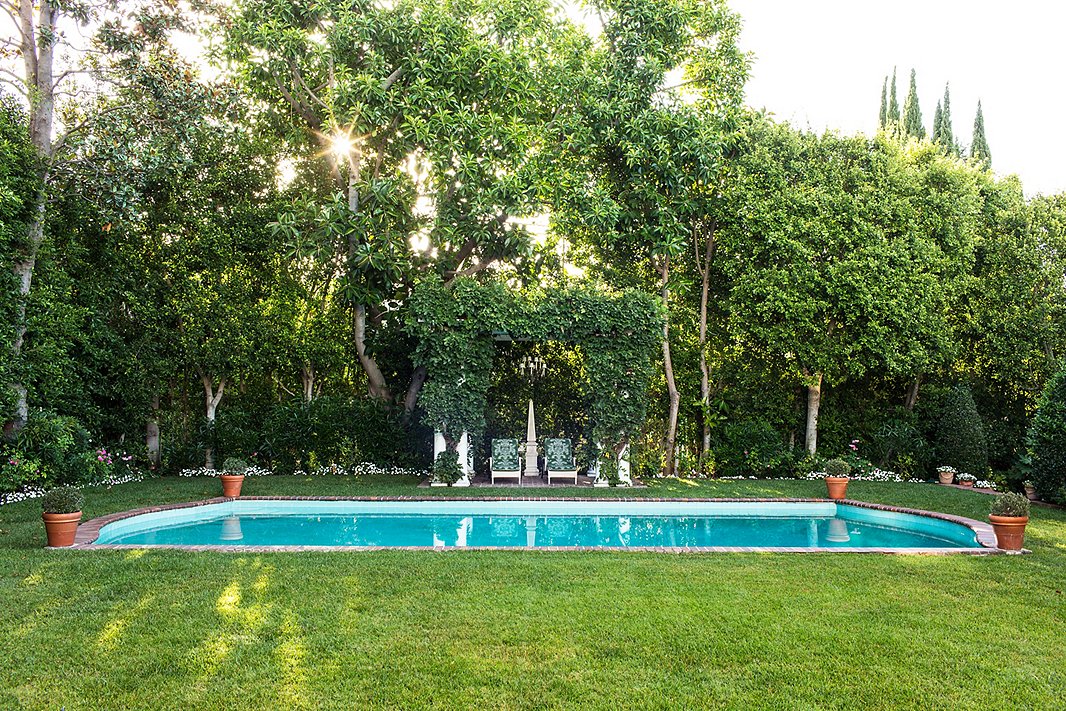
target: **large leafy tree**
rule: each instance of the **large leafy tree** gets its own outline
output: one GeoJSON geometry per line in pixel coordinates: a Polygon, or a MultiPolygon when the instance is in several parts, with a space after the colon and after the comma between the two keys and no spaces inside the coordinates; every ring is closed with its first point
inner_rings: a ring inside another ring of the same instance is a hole
{"type": "MultiPolygon", "coordinates": [[[[735,45],[740,23],[722,2],[702,3],[679,0],[663,3],[630,0],[600,5],[603,33],[588,56],[584,89],[577,115],[579,121],[564,142],[570,149],[565,156],[574,175],[585,176],[569,186],[559,205],[557,222],[581,240],[594,246],[603,260],[619,265],[628,263],[627,277],[657,289],[668,311],[676,285],[674,266],[694,241],[702,245],[714,232],[709,227],[710,208],[718,188],[726,124],[741,101],[748,59],[735,45]]],[[[680,398],[671,350],[670,319],[666,319],[662,342],[664,374],[668,401],[663,449],[666,475],[674,474],[680,398]]]]}
{"type": "MultiPolygon", "coordinates": [[[[516,219],[539,211],[539,183],[550,182],[550,147],[544,135],[560,109],[566,64],[581,46],[579,33],[555,17],[553,6],[543,0],[429,2],[418,0],[383,3],[352,1],[296,5],[278,0],[246,0],[235,4],[225,20],[225,51],[241,83],[266,105],[271,123],[288,139],[293,160],[316,163],[330,181],[312,186],[299,208],[279,219],[277,228],[304,253],[341,255],[345,264],[336,288],[351,307],[353,346],[373,397],[392,403],[395,389],[371,348],[370,329],[384,329],[390,311],[403,302],[419,269],[432,269],[448,279],[478,273],[493,265],[521,263],[531,248],[528,233],[516,219]]],[[[412,409],[425,374],[415,373],[403,402],[412,409]]]]}
{"type": "Polygon", "coordinates": [[[744,350],[762,354],[804,385],[807,393],[806,447],[815,453],[823,382],[840,383],[873,370],[913,378],[951,355],[951,325],[944,316],[957,290],[958,266],[972,260],[974,232],[971,226],[977,209],[976,190],[971,175],[959,172],[931,146],[908,155],[893,141],[798,133],[783,125],[763,124],[740,159],[735,177],[727,186],[733,218],[721,232],[720,246],[732,287],[730,295],[730,329],[744,350]]]}

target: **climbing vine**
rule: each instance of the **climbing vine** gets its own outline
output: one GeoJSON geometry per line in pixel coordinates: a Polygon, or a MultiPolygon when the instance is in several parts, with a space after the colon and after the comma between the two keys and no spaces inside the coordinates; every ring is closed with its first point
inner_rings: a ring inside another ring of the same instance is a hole
{"type": "Polygon", "coordinates": [[[572,286],[515,291],[498,282],[481,284],[471,279],[459,279],[447,286],[438,277],[430,277],[416,285],[410,303],[408,326],[418,343],[414,356],[415,365],[425,366],[428,376],[421,400],[430,424],[443,433],[449,449],[455,449],[464,430],[476,438],[484,431],[486,400],[494,352],[493,339],[560,341],[579,346],[587,356],[588,402],[592,441],[619,452],[643,425],[646,407],[646,392],[653,368],[652,358],[660,345],[664,314],[658,298],[633,290],[616,291],[588,286],[572,286]]]}

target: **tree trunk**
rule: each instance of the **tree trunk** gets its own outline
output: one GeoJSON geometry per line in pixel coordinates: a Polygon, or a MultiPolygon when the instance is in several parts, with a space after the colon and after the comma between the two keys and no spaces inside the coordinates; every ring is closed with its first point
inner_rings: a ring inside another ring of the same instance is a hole
{"type": "Polygon", "coordinates": [[[146,446],[149,460],[154,467],[158,466],[160,462],[160,430],[158,416],[160,405],[160,398],[158,394],[153,396],[151,403],[151,413],[147,421],[145,430],[146,446]]]}
{"type": "Polygon", "coordinates": [[[368,380],[368,388],[370,396],[386,403],[391,403],[392,397],[384,377],[374,359],[367,353],[365,340],[366,320],[366,306],[361,304],[355,307],[354,320],[354,337],[358,358],[368,380]]]}
{"type": "Polygon", "coordinates": [[[404,400],[404,416],[409,419],[413,416],[421,390],[427,378],[427,369],[423,366],[418,366],[412,374],[411,381],[404,400]]]}
{"type": "Polygon", "coordinates": [[[821,397],[823,374],[819,372],[814,374],[812,379],[807,383],[807,410],[806,433],[806,448],[810,455],[815,455],[817,451],[817,428],[821,397]]]}
{"type": "MultiPolygon", "coordinates": [[[[216,391],[213,384],[213,378],[205,373],[200,373],[204,389],[205,399],[206,418],[213,428],[215,422],[217,409],[223,395],[226,383],[226,377],[221,378],[216,391]]],[[[205,468],[214,470],[215,464],[213,441],[214,435],[212,431],[212,441],[205,449],[205,468]]]]}
{"type": "Polygon", "coordinates": [[[669,403],[667,430],[664,442],[665,455],[663,472],[665,476],[672,476],[676,474],[677,468],[677,451],[676,442],[680,397],[676,386],[669,339],[669,316],[668,312],[670,295],[669,282],[669,256],[664,258],[660,272],[662,276],[661,295],[666,311],[663,329],[663,343],[664,369],[668,391],[669,403]]]}
{"type": "Polygon", "coordinates": [[[904,404],[907,411],[913,411],[919,396],[919,391],[922,379],[922,375],[918,375],[910,385],[907,391],[904,404]]]}
{"type": "MultiPolygon", "coordinates": [[[[52,0],[39,0],[37,20],[35,24],[33,13],[35,3],[31,0],[21,0],[18,4],[18,24],[21,34],[21,49],[27,94],[30,98],[29,137],[42,160],[41,187],[36,196],[32,221],[28,228],[25,251],[15,258],[13,272],[19,287],[15,316],[15,335],[11,350],[11,360],[18,365],[25,339],[27,302],[30,294],[36,261],[44,235],[44,226],[46,218],[46,185],[49,178],[49,168],[53,153],[52,134],[54,119],[54,99],[53,72],[56,19],[52,0]],[[52,38],[38,45],[37,38],[52,38]]],[[[16,395],[15,418],[4,425],[5,436],[12,437],[24,426],[28,418],[28,391],[23,374],[16,364],[16,378],[9,385],[16,395]]]]}
{"type": "Polygon", "coordinates": [[[701,473],[706,473],[706,461],[710,450],[711,430],[709,418],[711,394],[709,368],[707,354],[708,328],[709,286],[710,269],[716,247],[716,223],[712,221],[706,238],[703,262],[700,266],[701,276],[701,291],[699,315],[699,357],[702,415],[702,437],[699,464],[701,473]]]}
{"type": "Polygon", "coordinates": [[[313,365],[309,363],[305,363],[301,369],[301,375],[302,395],[304,403],[310,403],[313,399],[314,395],[315,375],[315,371],[313,365]]]}

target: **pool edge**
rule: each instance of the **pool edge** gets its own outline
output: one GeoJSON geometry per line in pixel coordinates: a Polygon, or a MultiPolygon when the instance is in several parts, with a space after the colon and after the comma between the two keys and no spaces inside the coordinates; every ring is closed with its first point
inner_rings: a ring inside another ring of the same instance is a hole
{"type": "MultiPolygon", "coordinates": [[[[1015,553],[997,548],[994,530],[989,523],[950,514],[847,499],[839,500],[824,498],[727,497],[723,498],[625,497],[609,498],[613,502],[673,502],[684,503],[719,502],[833,503],[861,508],[923,516],[963,525],[973,530],[981,548],[807,548],[785,547],[627,547],[611,548],[589,547],[545,547],[527,548],[476,546],[457,548],[425,546],[225,546],[114,544],[96,544],[100,531],[107,524],[144,514],[223,503],[236,500],[230,497],[215,497],[210,499],[138,508],[97,517],[79,525],[74,544],[68,550],[123,550],[153,548],[196,551],[235,552],[257,553],[264,552],[341,551],[362,552],[382,550],[398,551],[517,550],[584,552],[594,551],[603,552],[709,553],[716,552],[803,553],[863,553],[933,555],[963,554],[968,555],[985,555],[1015,553]]],[[[473,497],[403,496],[242,496],[240,500],[261,501],[493,501],[564,501],[603,502],[603,497],[473,497]]]]}

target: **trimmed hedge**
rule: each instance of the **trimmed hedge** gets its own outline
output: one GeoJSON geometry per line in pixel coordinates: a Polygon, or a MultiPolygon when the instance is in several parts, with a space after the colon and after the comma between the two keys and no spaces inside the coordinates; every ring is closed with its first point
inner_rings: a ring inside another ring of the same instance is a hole
{"type": "Polygon", "coordinates": [[[1048,383],[1043,393],[1029,432],[1028,439],[1032,467],[1031,478],[1040,497],[1045,500],[1066,504],[1066,369],[1054,376],[1048,383]]]}
{"type": "Polygon", "coordinates": [[[985,430],[969,388],[959,385],[950,390],[943,401],[941,417],[937,429],[937,465],[952,465],[960,472],[972,474],[983,479],[989,470],[987,444],[985,430]]]}

